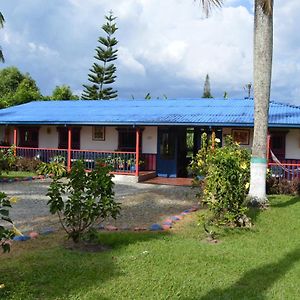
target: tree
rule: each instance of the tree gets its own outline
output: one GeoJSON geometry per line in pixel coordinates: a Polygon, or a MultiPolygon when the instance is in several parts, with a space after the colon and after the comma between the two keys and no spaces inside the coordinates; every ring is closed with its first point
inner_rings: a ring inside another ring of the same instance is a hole
{"type": "MultiPolygon", "coordinates": [[[[250,185],[249,196],[251,204],[257,206],[264,206],[267,204],[266,189],[267,151],[268,112],[269,108],[271,81],[273,44],[273,0],[254,0],[254,49],[254,132],[250,171],[250,185]]],[[[204,10],[207,14],[213,6],[221,7],[224,0],[200,0],[204,10]]]]}
{"type": "Polygon", "coordinates": [[[10,104],[13,105],[18,105],[37,100],[41,100],[42,96],[37,86],[35,81],[28,75],[26,75],[26,76],[18,86],[16,92],[11,100],[10,104]]]}
{"type": "Polygon", "coordinates": [[[73,94],[71,89],[69,86],[65,85],[60,85],[62,86],[56,86],[52,93],[52,95],[50,98],[50,100],[78,100],[79,98],[78,96],[73,94]]]}
{"type": "Polygon", "coordinates": [[[38,88],[35,81],[31,78],[29,74],[22,74],[17,67],[7,67],[0,71],[0,108],[7,107],[13,105],[25,103],[33,100],[37,100],[42,97],[38,88]]]}
{"type": "Polygon", "coordinates": [[[213,96],[211,94],[210,83],[210,79],[208,74],[207,73],[204,85],[203,95],[202,98],[213,98],[213,96]]]}
{"type": "MultiPolygon", "coordinates": [[[[3,28],[5,20],[4,17],[0,11],[0,28],[3,28]]],[[[0,46],[0,61],[3,62],[4,62],[4,57],[0,46]]]]}
{"type": "Polygon", "coordinates": [[[110,12],[109,16],[104,16],[107,22],[102,26],[102,30],[108,35],[105,37],[99,37],[98,41],[101,45],[96,48],[96,54],[94,57],[96,60],[101,62],[101,64],[95,62],[90,70],[91,73],[88,75],[88,79],[93,85],[83,85],[85,89],[84,90],[82,95],[82,99],[89,100],[98,100],[96,99],[106,100],[113,99],[117,97],[117,91],[108,85],[110,85],[115,82],[116,76],[116,66],[111,62],[117,59],[117,49],[114,49],[118,42],[114,36],[113,38],[114,33],[118,30],[114,21],[117,17],[114,17],[112,12],[110,12]]]}

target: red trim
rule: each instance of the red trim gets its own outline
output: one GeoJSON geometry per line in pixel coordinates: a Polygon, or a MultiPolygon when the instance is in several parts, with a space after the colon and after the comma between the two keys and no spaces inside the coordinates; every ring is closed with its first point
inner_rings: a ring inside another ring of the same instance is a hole
{"type": "Polygon", "coordinates": [[[71,128],[68,128],[68,142],[67,159],[67,169],[69,173],[71,169],[71,154],[72,148],[71,150],[72,144],[72,132],[71,128]]]}
{"type": "Polygon", "coordinates": [[[124,154],[134,154],[137,152],[123,151],[113,151],[107,150],[109,151],[92,150],[87,150],[79,149],[81,150],[76,149],[72,149],[72,151],[77,152],[88,152],[103,153],[109,153],[124,154]]]}
{"type": "MultiPolygon", "coordinates": [[[[284,163],[280,162],[281,165],[286,166],[291,166],[300,167],[300,164],[294,163],[284,163]]],[[[268,163],[269,166],[278,166],[278,164],[276,163],[268,163]]]]}
{"type": "Polygon", "coordinates": [[[270,145],[271,137],[269,133],[268,132],[267,139],[267,161],[269,161],[270,153],[270,145]]]}
{"type": "Polygon", "coordinates": [[[139,147],[140,139],[140,132],[138,128],[136,128],[136,162],[135,169],[136,167],[135,175],[138,176],[139,176],[139,155],[140,151],[139,147]]]}
{"type": "Polygon", "coordinates": [[[15,147],[14,152],[14,156],[16,156],[16,152],[17,142],[17,128],[14,128],[13,137],[13,143],[15,147]]]}

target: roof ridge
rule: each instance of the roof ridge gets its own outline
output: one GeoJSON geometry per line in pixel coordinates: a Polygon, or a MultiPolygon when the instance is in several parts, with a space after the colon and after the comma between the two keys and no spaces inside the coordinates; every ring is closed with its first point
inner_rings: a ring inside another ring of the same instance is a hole
{"type": "Polygon", "coordinates": [[[279,102],[272,100],[271,99],[270,103],[277,104],[282,106],[296,108],[296,109],[300,109],[300,106],[292,104],[279,102]]]}

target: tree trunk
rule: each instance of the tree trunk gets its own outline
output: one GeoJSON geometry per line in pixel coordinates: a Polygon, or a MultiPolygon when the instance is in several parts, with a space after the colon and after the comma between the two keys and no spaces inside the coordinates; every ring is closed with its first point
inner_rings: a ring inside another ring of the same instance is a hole
{"type": "Polygon", "coordinates": [[[254,133],[252,151],[250,173],[250,192],[249,190],[250,203],[255,206],[263,206],[267,204],[266,189],[267,153],[267,143],[268,121],[270,93],[272,66],[273,38],[273,15],[264,11],[263,6],[264,0],[255,0],[254,31],[254,133]]]}

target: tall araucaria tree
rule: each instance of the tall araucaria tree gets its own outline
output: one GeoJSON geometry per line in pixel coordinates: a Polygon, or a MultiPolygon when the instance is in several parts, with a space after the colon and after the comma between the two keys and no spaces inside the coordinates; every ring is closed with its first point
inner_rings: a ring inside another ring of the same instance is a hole
{"type": "MultiPolygon", "coordinates": [[[[266,188],[267,154],[268,115],[269,109],[272,67],[273,43],[273,0],[254,0],[254,5],[255,9],[254,14],[254,66],[254,134],[252,147],[250,184],[249,197],[252,205],[263,206],[267,205],[266,188]]],[[[224,0],[200,0],[207,14],[213,6],[221,7],[224,0]]]]}
{"type": "Polygon", "coordinates": [[[212,94],[211,96],[210,80],[209,76],[207,73],[204,85],[203,94],[202,98],[213,98],[212,94]]]}
{"type": "Polygon", "coordinates": [[[96,49],[96,54],[94,58],[101,63],[95,62],[90,70],[90,74],[88,76],[88,80],[93,84],[89,85],[83,85],[85,89],[84,90],[82,95],[82,99],[87,100],[108,100],[113,99],[117,97],[117,91],[113,89],[110,85],[115,82],[116,76],[116,67],[112,62],[117,59],[117,53],[118,49],[114,49],[118,42],[117,39],[113,36],[117,29],[115,22],[116,17],[114,17],[112,12],[110,12],[109,16],[105,16],[106,22],[102,27],[103,31],[108,35],[105,37],[99,37],[98,41],[100,44],[96,49]]]}
{"type": "MultiPolygon", "coordinates": [[[[0,11],[0,28],[3,28],[5,20],[4,17],[0,11]]],[[[4,62],[4,57],[0,46],[0,61],[3,62],[4,62]]]]}

